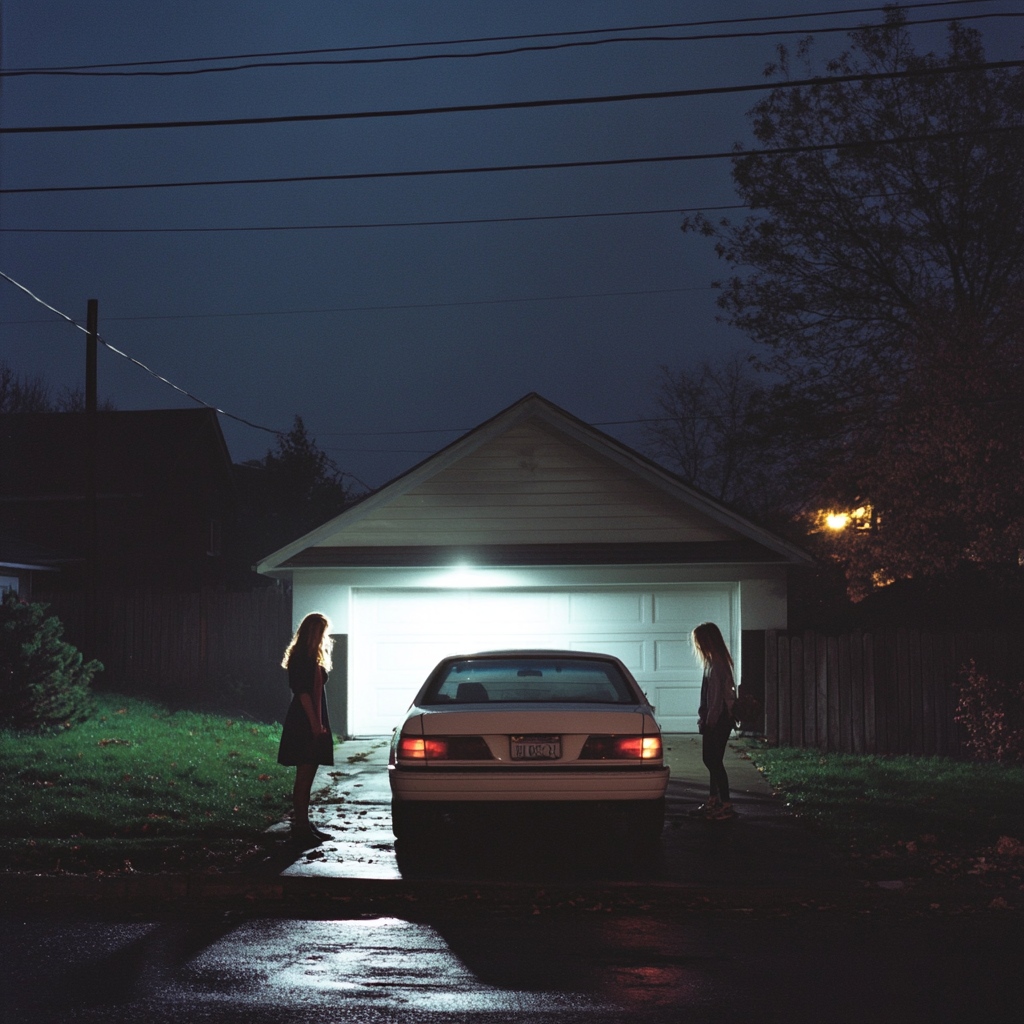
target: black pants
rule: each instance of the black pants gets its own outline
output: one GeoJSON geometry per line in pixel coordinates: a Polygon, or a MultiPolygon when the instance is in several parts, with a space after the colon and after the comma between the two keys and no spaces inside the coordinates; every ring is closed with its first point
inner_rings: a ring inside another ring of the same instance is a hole
{"type": "Polygon", "coordinates": [[[723,803],[730,800],[728,777],[723,762],[727,743],[733,727],[733,722],[729,715],[723,712],[711,730],[706,727],[702,737],[702,760],[710,774],[710,794],[712,798],[719,796],[723,803]]]}

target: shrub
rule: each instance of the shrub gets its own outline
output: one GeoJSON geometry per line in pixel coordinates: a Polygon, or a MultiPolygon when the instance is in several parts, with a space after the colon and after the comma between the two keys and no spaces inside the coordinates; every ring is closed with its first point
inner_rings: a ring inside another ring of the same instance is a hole
{"type": "Polygon", "coordinates": [[[981,674],[972,659],[966,678],[957,685],[959,697],[955,718],[967,731],[969,748],[975,757],[982,760],[1024,765],[1024,681],[1008,683],[981,674]]]}
{"type": "Polygon", "coordinates": [[[47,605],[22,603],[13,595],[7,595],[0,603],[0,725],[22,729],[38,728],[79,721],[88,713],[91,701],[89,688],[94,675],[104,667],[96,660],[83,664],[83,657],[76,647],[62,640],[63,626],[58,617],[46,615],[47,605]]]}

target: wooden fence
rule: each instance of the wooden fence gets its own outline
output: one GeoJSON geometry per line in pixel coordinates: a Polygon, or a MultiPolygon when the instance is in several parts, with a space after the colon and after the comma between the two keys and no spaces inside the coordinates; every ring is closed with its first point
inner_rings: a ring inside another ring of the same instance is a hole
{"type": "Polygon", "coordinates": [[[1020,635],[982,634],[937,634],[900,630],[828,636],[809,631],[799,635],[767,631],[765,649],[765,733],[771,745],[815,747],[824,751],[956,756],[964,753],[964,736],[954,717],[957,698],[954,685],[972,659],[984,671],[1006,679],[1024,676],[1024,638],[1020,635]]]}
{"type": "Polygon", "coordinates": [[[144,588],[100,591],[94,603],[82,592],[35,594],[35,600],[46,602],[65,625],[65,639],[79,647],[87,658],[99,658],[106,670],[96,679],[96,687],[163,701],[174,706],[213,707],[243,711],[263,718],[280,720],[287,708],[289,694],[285,672],[278,665],[291,634],[291,594],[282,589],[266,588],[238,592],[211,590],[185,593],[144,588]]]}

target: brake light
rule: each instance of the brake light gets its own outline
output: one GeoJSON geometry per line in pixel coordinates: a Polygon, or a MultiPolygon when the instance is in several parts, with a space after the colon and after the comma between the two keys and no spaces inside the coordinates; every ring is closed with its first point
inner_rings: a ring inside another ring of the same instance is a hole
{"type": "Polygon", "coordinates": [[[421,738],[402,736],[399,741],[397,755],[400,758],[421,760],[425,758],[425,749],[424,740],[421,738]]]}
{"type": "Polygon", "coordinates": [[[600,735],[590,735],[587,740],[579,756],[580,760],[591,759],[656,759],[661,757],[661,741],[659,737],[600,735]]]}
{"type": "Polygon", "coordinates": [[[651,737],[644,737],[641,750],[641,757],[644,759],[659,759],[662,755],[662,744],[660,736],[653,736],[651,737]]]}
{"type": "Polygon", "coordinates": [[[483,737],[463,736],[422,738],[412,737],[402,737],[399,742],[398,758],[421,760],[492,760],[493,756],[483,737]]]}

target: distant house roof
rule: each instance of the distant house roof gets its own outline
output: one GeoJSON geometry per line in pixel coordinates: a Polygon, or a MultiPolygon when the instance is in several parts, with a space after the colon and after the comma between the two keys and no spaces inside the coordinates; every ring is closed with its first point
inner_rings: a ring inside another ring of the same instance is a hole
{"type": "MultiPolygon", "coordinates": [[[[206,468],[228,488],[234,489],[230,456],[215,412],[209,408],[130,411],[102,411],[97,414],[98,447],[97,488],[101,496],[133,497],[162,491],[184,476],[194,476],[196,459],[206,460],[206,468]]],[[[81,500],[85,497],[87,462],[86,413],[0,414],[0,502],[81,500]]]]}
{"type": "Polygon", "coordinates": [[[262,560],[257,571],[273,573],[307,567],[444,565],[463,555],[477,565],[552,565],[770,561],[811,564],[808,553],[693,488],[670,471],[538,395],[530,394],[402,475],[339,516],[262,560]]]}
{"type": "Polygon", "coordinates": [[[39,571],[57,571],[60,564],[70,559],[43,546],[17,536],[5,530],[0,535],[0,568],[24,569],[39,571]]]}

